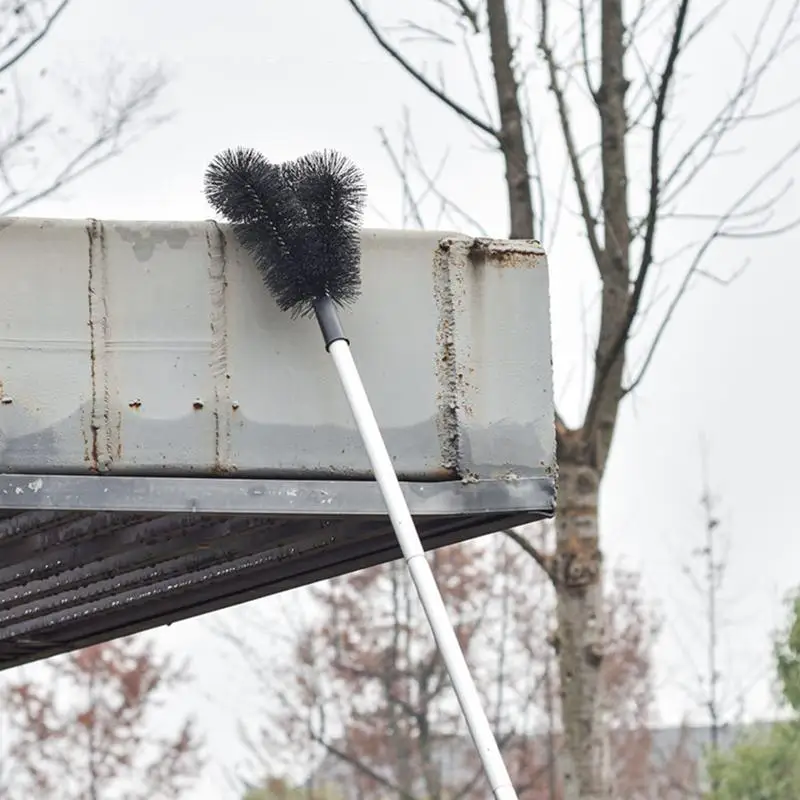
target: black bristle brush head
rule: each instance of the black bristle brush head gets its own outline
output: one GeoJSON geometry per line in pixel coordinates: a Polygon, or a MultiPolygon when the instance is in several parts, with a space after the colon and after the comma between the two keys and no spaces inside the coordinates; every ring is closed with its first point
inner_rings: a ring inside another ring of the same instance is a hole
{"type": "Polygon", "coordinates": [[[280,167],[269,162],[257,151],[246,148],[237,148],[224,151],[216,156],[208,166],[205,177],[205,194],[209,204],[231,224],[235,234],[245,248],[253,257],[260,272],[279,269],[288,273],[297,261],[305,256],[304,249],[308,239],[308,227],[305,212],[282,175],[280,167]]]}
{"type": "Polygon", "coordinates": [[[337,151],[325,150],[311,153],[281,165],[282,172],[307,214],[310,222],[316,232],[315,257],[296,269],[292,290],[296,299],[293,304],[301,315],[313,312],[313,302],[317,297],[328,296],[339,306],[354,302],[360,294],[360,236],[366,192],[363,174],[355,164],[337,151]]]}
{"type": "Polygon", "coordinates": [[[269,162],[264,156],[254,149],[241,147],[220,152],[207,167],[204,184],[205,195],[210,205],[231,222],[245,222],[255,219],[271,219],[277,214],[282,219],[285,214],[285,209],[291,198],[291,191],[281,176],[281,168],[269,162]]]}
{"type": "Polygon", "coordinates": [[[360,294],[360,230],[366,195],[362,173],[353,163],[335,151],[316,152],[279,166],[272,164],[255,151],[240,148],[222,153],[213,160],[206,173],[205,188],[209,203],[231,222],[236,236],[252,256],[265,284],[281,309],[290,311],[294,317],[314,314],[314,302],[326,296],[339,306],[353,302],[360,294]]]}

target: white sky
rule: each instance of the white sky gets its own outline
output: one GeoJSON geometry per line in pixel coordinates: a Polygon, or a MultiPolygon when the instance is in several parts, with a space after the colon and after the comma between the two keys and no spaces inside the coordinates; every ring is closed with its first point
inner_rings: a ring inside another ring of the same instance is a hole
{"type": "MultiPolygon", "coordinates": [[[[680,571],[703,535],[699,505],[700,434],[709,442],[711,474],[730,548],[723,675],[735,686],[756,681],[747,709],[756,714],[767,709],[766,634],[782,619],[781,595],[799,581],[800,538],[795,535],[796,454],[800,448],[800,431],[795,420],[800,390],[794,354],[800,340],[800,271],[796,268],[800,231],[776,240],[735,242],[717,250],[707,266],[723,269],[749,255],[751,267],[727,289],[703,282],[687,297],[648,377],[634,399],[625,405],[603,497],[602,526],[608,560],[643,570],[646,594],[667,615],[660,665],[663,714],[671,719],[698,709],[681,686],[692,681],[685,653],[702,664],[701,605],[680,571]]],[[[57,75],[92,74],[110,56],[163,61],[173,76],[163,107],[176,111],[175,120],[151,134],[118,160],[27,212],[41,216],[147,219],[191,219],[211,216],[200,189],[208,160],[223,147],[249,143],[277,160],[321,147],[341,148],[366,170],[372,207],[367,223],[373,226],[401,225],[399,187],[375,127],[397,131],[405,105],[424,153],[434,159],[452,148],[444,185],[493,236],[508,232],[500,159],[479,150],[460,122],[425,95],[376,47],[344,0],[196,0],[189,4],[148,0],[76,0],[37,56],[57,75]]],[[[234,723],[247,712],[244,687],[204,619],[178,624],[159,634],[164,644],[189,657],[200,687],[193,699],[211,751],[228,764],[238,757],[234,723]]],[[[579,309],[592,298],[582,238],[569,220],[548,248],[552,265],[556,385],[568,410],[578,402],[582,329],[579,309]]],[[[743,186],[740,177],[765,166],[800,130],[796,113],[737,142],[744,149],[696,193],[692,211],[709,208],[743,186]]],[[[731,26],[709,36],[707,49],[698,51],[680,101],[687,123],[705,113],[709,95],[728,76],[731,26]]],[[[795,53],[768,89],[772,103],[788,100],[785,76],[799,74],[800,60],[795,53]]],[[[192,792],[197,799],[227,797],[216,771],[210,771],[208,791],[192,792]]],[[[732,0],[733,20],[746,19],[748,0],[732,0]]],[[[647,169],[641,149],[630,154],[637,170],[647,169]]],[[[456,92],[469,85],[451,73],[447,82],[456,92]]],[[[796,192],[785,202],[800,212],[796,192]]],[[[279,600],[262,603],[273,610],[279,600]]]]}

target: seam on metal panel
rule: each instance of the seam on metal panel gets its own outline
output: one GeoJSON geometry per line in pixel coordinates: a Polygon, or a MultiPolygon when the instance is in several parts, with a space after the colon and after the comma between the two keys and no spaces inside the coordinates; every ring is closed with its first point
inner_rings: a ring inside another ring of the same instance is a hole
{"type": "Polygon", "coordinates": [[[434,295],[437,308],[437,339],[435,371],[438,387],[436,424],[438,431],[442,467],[460,474],[462,459],[461,433],[458,418],[458,404],[457,369],[455,347],[455,310],[450,271],[452,240],[442,239],[433,255],[433,275],[434,295]]]}
{"type": "Polygon", "coordinates": [[[98,472],[107,472],[113,462],[113,446],[111,438],[110,411],[110,390],[108,356],[108,321],[106,243],[103,223],[91,218],[86,225],[88,240],[88,296],[90,343],[91,392],[90,427],[90,464],[92,469],[98,472]]]}
{"type": "Polygon", "coordinates": [[[215,469],[220,472],[231,471],[231,411],[228,339],[227,300],[227,273],[226,240],[221,228],[213,220],[206,229],[210,301],[211,355],[210,365],[214,389],[215,469]]]}

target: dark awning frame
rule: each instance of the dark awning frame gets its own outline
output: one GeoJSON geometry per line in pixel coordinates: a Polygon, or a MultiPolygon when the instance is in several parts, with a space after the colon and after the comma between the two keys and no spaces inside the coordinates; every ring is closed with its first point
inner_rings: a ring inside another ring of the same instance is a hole
{"type": "MultiPolygon", "coordinates": [[[[377,485],[371,481],[269,480],[211,477],[28,475],[0,475],[0,670],[219,609],[401,557],[377,485]]],[[[403,483],[403,489],[427,550],[554,515],[556,481],[548,476],[539,478],[403,483]]]]}

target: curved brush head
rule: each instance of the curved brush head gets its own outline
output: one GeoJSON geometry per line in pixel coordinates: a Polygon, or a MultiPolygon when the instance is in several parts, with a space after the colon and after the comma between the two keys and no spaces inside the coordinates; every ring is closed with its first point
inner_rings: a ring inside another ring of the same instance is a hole
{"type": "Polygon", "coordinates": [[[363,175],[356,165],[338,152],[327,150],[312,153],[281,165],[282,172],[306,212],[317,237],[315,258],[295,268],[291,290],[295,299],[293,304],[300,314],[311,313],[314,299],[328,295],[339,306],[354,302],[360,294],[360,234],[366,191],[363,175]]]}
{"type": "Polygon", "coordinates": [[[340,306],[354,301],[360,293],[360,230],[366,195],[362,172],[342,155],[332,151],[316,152],[279,166],[273,165],[255,151],[239,149],[218,155],[207,170],[205,185],[208,202],[231,222],[243,246],[251,253],[267,287],[282,310],[290,310],[294,316],[314,314],[314,300],[327,297],[340,306]]]}
{"type": "Polygon", "coordinates": [[[214,158],[207,169],[204,182],[205,194],[209,204],[231,223],[237,237],[253,257],[259,270],[280,268],[289,272],[297,260],[302,257],[307,225],[305,214],[297,199],[283,178],[279,167],[270,163],[258,151],[244,148],[223,151],[214,158]]]}

